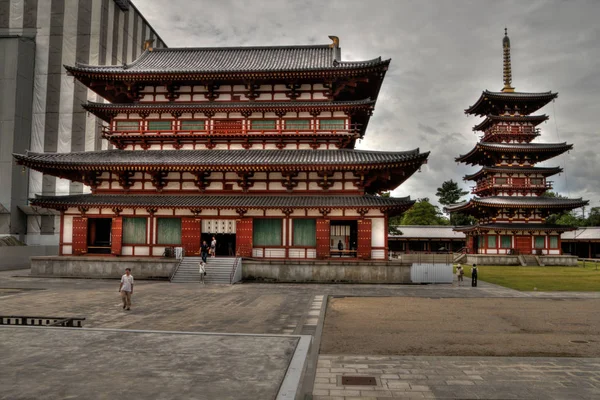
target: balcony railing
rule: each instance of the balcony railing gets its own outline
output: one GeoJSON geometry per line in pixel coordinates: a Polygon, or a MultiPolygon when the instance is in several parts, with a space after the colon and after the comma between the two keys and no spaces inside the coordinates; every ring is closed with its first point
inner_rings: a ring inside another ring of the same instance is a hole
{"type": "Polygon", "coordinates": [[[322,129],[318,127],[313,127],[305,129],[285,129],[285,127],[279,127],[271,129],[255,129],[244,127],[221,127],[223,126],[212,127],[202,130],[125,130],[112,129],[107,126],[103,126],[102,130],[104,136],[108,137],[119,136],[168,136],[176,137],[193,136],[198,138],[212,136],[261,136],[296,135],[300,136],[307,135],[360,135],[361,124],[353,124],[348,128],[333,129],[330,127],[322,129]]]}
{"type": "Polygon", "coordinates": [[[549,181],[539,184],[508,184],[499,184],[487,181],[471,187],[471,191],[474,195],[482,191],[490,189],[505,190],[538,190],[542,189],[549,190],[553,188],[553,182],[549,181]]]}

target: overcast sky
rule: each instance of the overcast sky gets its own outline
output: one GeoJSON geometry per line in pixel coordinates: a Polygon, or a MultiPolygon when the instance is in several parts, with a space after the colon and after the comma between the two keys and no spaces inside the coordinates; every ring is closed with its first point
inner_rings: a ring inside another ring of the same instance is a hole
{"type": "Polygon", "coordinates": [[[502,39],[506,25],[511,40],[513,84],[517,91],[541,92],[551,90],[559,93],[557,100],[539,111],[550,116],[550,120],[540,125],[542,133],[537,142],[566,142],[574,144],[574,151],[538,165],[564,167],[565,173],[549,178],[554,181],[554,190],[563,195],[588,199],[593,207],[600,206],[600,181],[598,168],[600,163],[600,1],[458,1],[342,0],[336,1],[248,0],[133,0],[136,6],[170,47],[329,44],[328,34],[339,36],[343,60],[361,60],[379,57],[392,59],[364,140],[357,147],[361,149],[399,151],[417,148],[431,152],[428,164],[393,192],[394,196],[428,197],[436,201],[435,190],[446,180],[452,179],[468,190],[470,183],[462,181],[464,174],[475,172],[479,168],[456,164],[454,158],[472,149],[480,137],[471,130],[482,119],[464,115],[464,109],[475,103],[484,89],[499,91],[502,87],[502,39]]]}

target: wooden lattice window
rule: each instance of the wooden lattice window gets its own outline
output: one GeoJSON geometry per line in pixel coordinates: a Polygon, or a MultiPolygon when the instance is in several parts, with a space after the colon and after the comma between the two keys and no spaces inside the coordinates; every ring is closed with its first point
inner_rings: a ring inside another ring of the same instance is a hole
{"type": "Polygon", "coordinates": [[[148,121],[148,129],[146,130],[153,131],[166,131],[171,130],[171,121],[148,121]]]}
{"type": "Polygon", "coordinates": [[[558,236],[549,236],[549,247],[553,249],[559,248],[558,247],[558,236]]]}
{"type": "Polygon", "coordinates": [[[496,248],[497,241],[497,237],[493,235],[488,235],[487,238],[487,248],[496,248]]]}
{"type": "Polygon", "coordinates": [[[115,129],[121,131],[138,131],[139,129],[139,121],[116,121],[115,125],[115,129]]]}
{"type": "Polygon", "coordinates": [[[502,235],[504,236],[501,236],[501,240],[500,242],[501,246],[500,247],[504,249],[507,249],[512,247],[512,240],[511,236],[506,235],[502,235]]]}
{"type": "Polygon", "coordinates": [[[323,120],[319,120],[319,126],[321,130],[329,130],[333,131],[340,130],[344,130],[345,128],[345,120],[343,119],[325,119],[323,120]]]}
{"type": "Polygon", "coordinates": [[[534,239],[534,248],[539,249],[543,249],[545,246],[545,237],[543,236],[535,236],[534,239]]]}
{"type": "Polygon", "coordinates": [[[507,178],[501,177],[497,177],[499,178],[495,178],[495,183],[498,185],[503,185],[507,184],[507,178]]]}
{"type": "Polygon", "coordinates": [[[530,178],[530,181],[531,185],[542,185],[543,183],[543,179],[541,178],[530,178]]]}
{"type": "Polygon", "coordinates": [[[251,120],[251,129],[254,130],[264,131],[265,130],[275,130],[276,128],[276,121],[274,120],[251,120]]]}
{"type": "Polygon", "coordinates": [[[204,131],[205,129],[205,121],[203,120],[182,120],[180,130],[185,131],[204,131]]]}
{"type": "Polygon", "coordinates": [[[286,130],[304,131],[309,130],[310,130],[310,120],[297,119],[295,120],[286,120],[285,122],[285,126],[286,130]]]}

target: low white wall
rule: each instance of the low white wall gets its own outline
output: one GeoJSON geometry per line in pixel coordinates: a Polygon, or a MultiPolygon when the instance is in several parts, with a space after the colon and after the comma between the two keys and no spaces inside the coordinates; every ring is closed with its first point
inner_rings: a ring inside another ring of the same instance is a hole
{"type": "Polygon", "coordinates": [[[410,276],[410,266],[396,263],[376,262],[345,263],[321,261],[268,261],[244,260],[243,267],[243,279],[276,282],[311,282],[368,283],[411,283],[410,276]]]}
{"type": "Polygon", "coordinates": [[[4,247],[0,247],[0,270],[24,269],[30,267],[30,257],[35,256],[50,256],[58,254],[58,246],[8,246],[4,247]]]}
{"type": "Polygon", "coordinates": [[[31,276],[44,276],[90,278],[119,278],[123,275],[126,268],[130,268],[133,276],[137,279],[168,279],[172,273],[178,262],[176,259],[124,257],[101,257],[79,256],[57,256],[53,257],[33,257],[31,260],[31,276]]]}

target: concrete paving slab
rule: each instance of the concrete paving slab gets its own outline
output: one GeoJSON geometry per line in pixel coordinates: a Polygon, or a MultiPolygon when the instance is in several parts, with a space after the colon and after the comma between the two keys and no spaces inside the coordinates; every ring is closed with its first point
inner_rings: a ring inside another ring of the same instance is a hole
{"type": "Polygon", "coordinates": [[[382,362],[381,356],[357,355],[334,355],[320,354],[318,362],[321,366],[317,371],[315,386],[313,392],[315,399],[325,399],[334,396],[351,396],[347,394],[360,388],[360,395],[352,395],[355,400],[387,398],[390,391],[394,398],[478,399],[600,399],[600,358],[512,357],[469,357],[385,356],[386,374],[374,372],[382,362]],[[341,376],[374,376],[378,385],[370,386],[343,386],[341,376]],[[349,365],[354,365],[355,372],[342,372],[349,365]],[[430,372],[430,377],[420,374],[426,369],[430,372]],[[478,372],[477,379],[474,379],[473,370],[478,372]],[[327,379],[330,383],[321,383],[327,379]]]}
{"type": "Polygon", "coordinates": [[[128,398],[137,399],[293,399],[300,380],[310,341],[309,337],[293,336],[220,334],[102,329],[82,329],[27,327],[0,327],[0,352],[2,359],[0,366],[0,399],[56,399],[71,398],[104,399],[128,398]]]}

